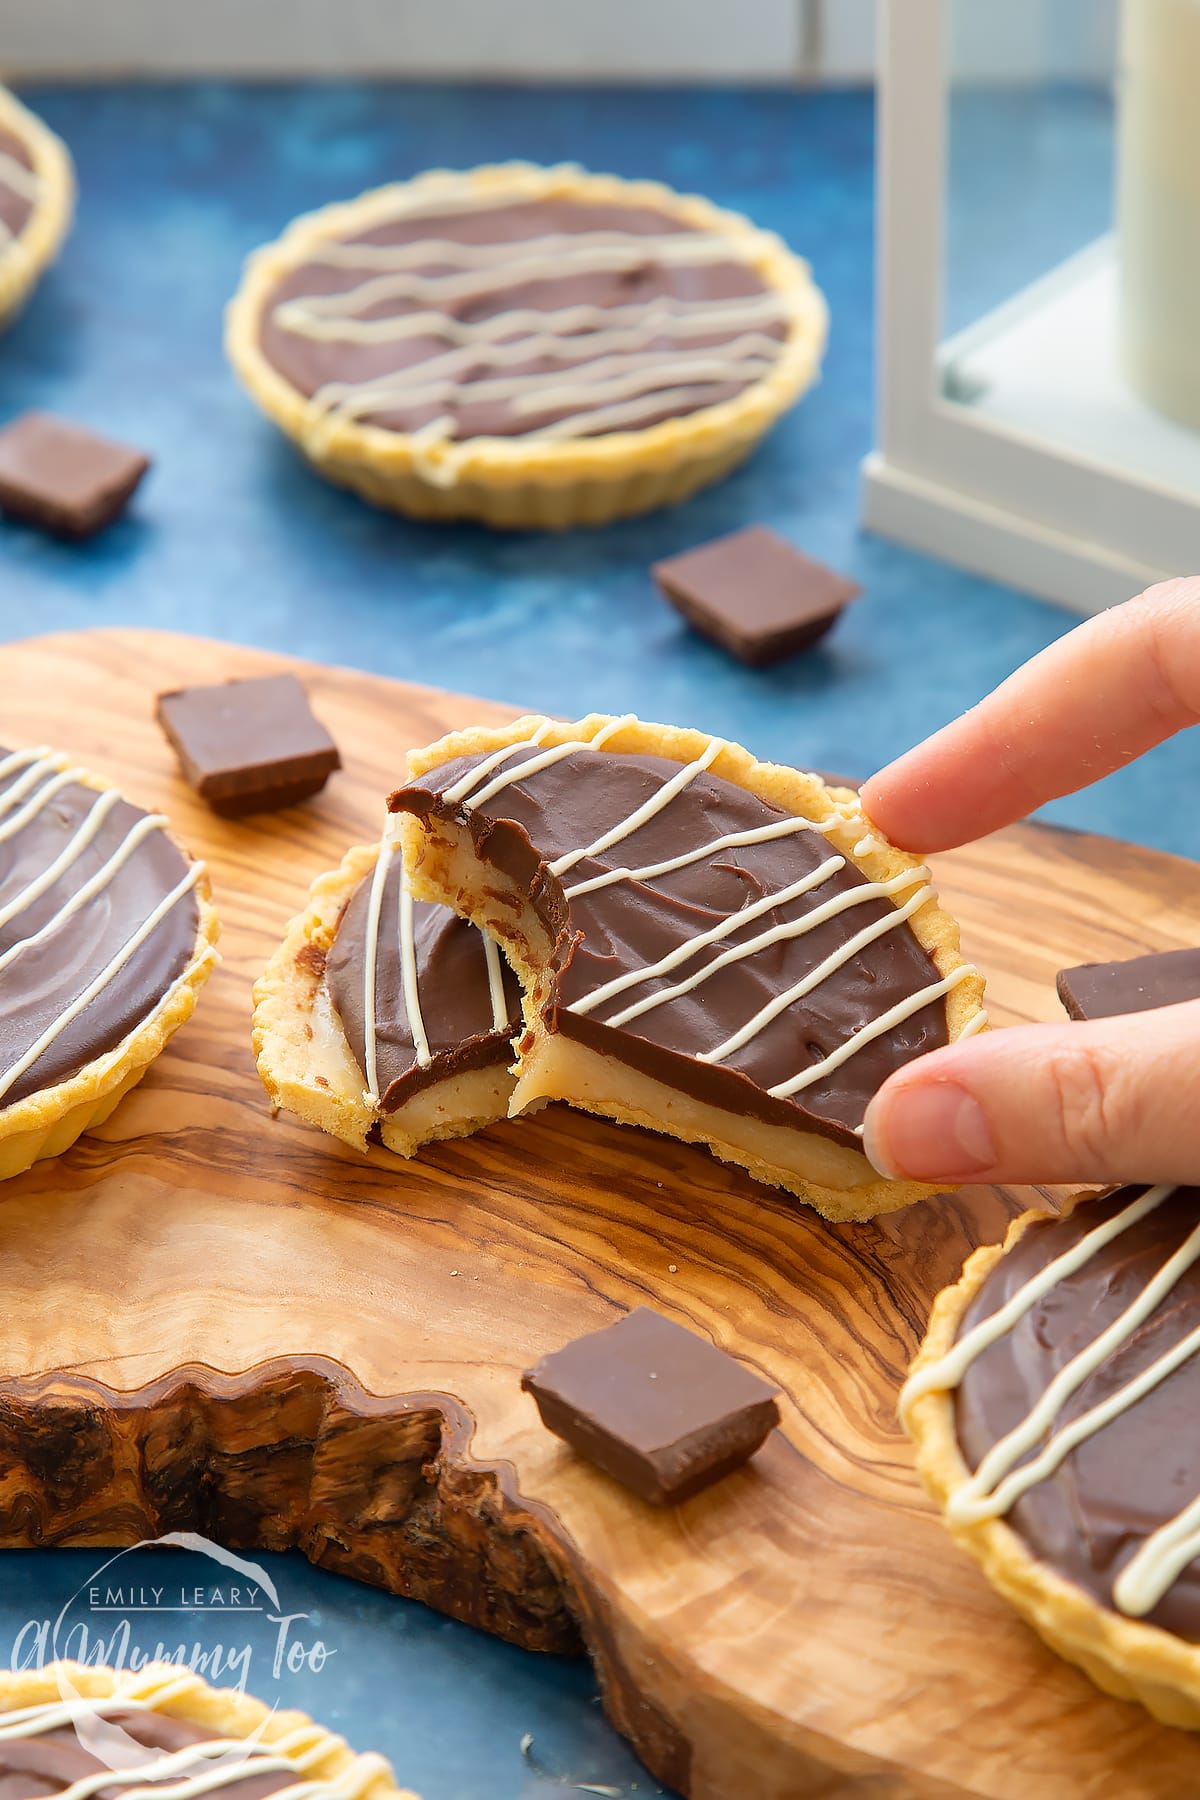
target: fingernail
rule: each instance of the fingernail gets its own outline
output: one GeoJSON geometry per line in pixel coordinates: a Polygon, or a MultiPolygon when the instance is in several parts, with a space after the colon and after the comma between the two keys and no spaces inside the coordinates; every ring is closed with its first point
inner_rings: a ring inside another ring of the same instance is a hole
{"type": "Polygon", "coordinates": [[[916,1085],[878,1096],[867,1110],[863,1142],[865,1154],[875,1169],[889,1178],[903,1178],[960,1180],[980,1174],[996,1164],[996,1150],[985,1113],[973,1094],[955,1082],[916,1085]]]}

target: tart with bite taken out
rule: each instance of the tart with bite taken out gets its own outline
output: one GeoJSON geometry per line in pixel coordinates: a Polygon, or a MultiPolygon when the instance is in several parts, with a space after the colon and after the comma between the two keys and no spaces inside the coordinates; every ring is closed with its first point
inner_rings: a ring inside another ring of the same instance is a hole
{"type": "Polygon", "coordinates": [[[959,954],[957,924],[938,906],[926,868],[876,836],[849,789],[828,790],[817,776],[757,762],[740,747],[695,731],[594,715],[574,725],[529,716],[504,729],[461,731],[409,757],[409,778],[388,803],[402,818],[413,893],[458,911],[498,940],[522,982],[524,1014],[510,1114],[553,1099],[696,1142],[838,1219],[860,1219],[907,1204],[933,1188],[884,1180],[863,1155],[861,1130],[867,1103],[892,1070],[985,1024],[981,977],[959,954]]]}
{"type": "Polygon", "coordinates": [[[744,218],[655,183],[512,162],[463,172],[433,171],[304,217],[252,258],[227,316],[227,353],[250,394],[323,475],[385,506],[427,518],[474,518],[499,527],[560,528],[638,513],[681,499],[736,466],[814,379],[824,344],[827,311],[804,262],[744,218]]]}

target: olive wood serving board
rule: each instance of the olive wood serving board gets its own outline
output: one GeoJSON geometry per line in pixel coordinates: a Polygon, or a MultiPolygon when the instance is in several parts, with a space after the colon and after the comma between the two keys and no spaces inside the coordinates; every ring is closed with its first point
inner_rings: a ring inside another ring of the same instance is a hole
{"type": "MultiPolygon", "coordinates": [[[[122,631],[46,638],[0,649],[0,744],[58,742],[173,819],[178,835],[209,862],[223,923],[222,962],[191,1021],[98,1137],[0,1187],[0,1544],[119,1544],[190,1528],[237,1547],[300,1548],[317,1564],[405,1593],[532,1648],[589,1650],[612,1717],[658,1776],[695,1800],[927,1800],[963,1796],[1104,1800],[1200,1793],[1200,1740],[1156,1725],[1138,1707],[1107,1698],[1042,1646],[952,1545],[919,1488],[894,1402],[933,1297],[977,1243],[995,1241],[1032,1192],[968,1189],[863,1226],[833,1226],[698,1150],[557,1107],[401,1163],[378,1149],[365,1158],[284,1115],[272,1120],[249,1054],[249,988],[316,873],[376,834],[405,749],[467,722],[501,722],[513,709],[185,637],[122,631]],[[749,1467],[676,1510],[653,1511],[582,1462],[542,1428],[519,1374],[541,1354],[645,1301],[696,1328],[784,1387],[783,1425],[749,1467]],[[347,765],[309,806],[248,822],[219,821],[184,785],[151,715],[158,690],[297,666],[347,765]]],[[[1097,838],[1022,826],[939,860],[939,885],[989,983],[996,1022],[1059,1016],[1052,978],[1061,965],[1195,942],[1200,896],[1193,865],[1097,838]]]]}

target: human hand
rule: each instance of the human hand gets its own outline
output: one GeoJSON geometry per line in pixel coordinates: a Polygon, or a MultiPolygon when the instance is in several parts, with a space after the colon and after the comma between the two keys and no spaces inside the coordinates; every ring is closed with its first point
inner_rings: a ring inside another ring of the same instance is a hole
{"type": "MultiPolygon", "coordinates": [[[[1006,1028],[930,1053],[897,1072],[881,1087],[866,1114],[864,1148],[873,1165],[887,1176],[937,1181],[1200,1181],[1200,1000],[1146,1013],[1106,1020],[1006,1028]]],[[[1034,658],[976,707],[872,778],[861,791],[864,810],[891,842],[921,854],[971,841],[1116,770],[1178,731],[1200,722],[1200,577],[1160,583],[1135,600],[1090,620],[1034,658]]]]}

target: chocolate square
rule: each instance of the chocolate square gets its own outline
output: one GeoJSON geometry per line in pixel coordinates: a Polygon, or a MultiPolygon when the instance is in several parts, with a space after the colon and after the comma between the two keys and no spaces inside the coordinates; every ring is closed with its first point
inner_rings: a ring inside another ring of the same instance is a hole
{"type": "Polygon", "coordinates": [[[140,451],[95,434],[87,428],[42,412],[28,412],[0,430],[0,509],[11,516],[55,534],[76,539],[89,536],[111,523],[123,510],[149,466],[149,459],[140,451]]]}
{"type": "Polygon", "coordinates": [[[1191,947],[1104,964],[1085,964],[1058,972],[1056,984],[1058,995],[1072,1019],[1083,1020],[1127,1015],[1200,998],[1200,948],[1191,947]]]}
{"type": "Polygon", "coordinates": [[[535,1397],[544,1425],[593,1463],[646,1500],[658,1505],[683,1501],[748,1460],[779,1421],[776,1390],[708,1341],[648,1308],[638,1307],[614,1324],[573,1341],[543,1359],[523,1376],[521,1385],[535,1397]]]}
{"type": "Polygon", "coordinates": [[[854,582],[808,557],[773,530],[755,525],[653,565],[652,573],[661,590],[692,627],[750,666],[762,666],[792,655],[814,644],[830,629],[844,606],[861,591],[854,582]]]}
{"type": "Polygon", "coordinates": [[[186,779],[219,815],[233,817],[290,806],[315,795],[342,762],[335,742],[313,714],[304,687],[293,675],[286,674],[179,690],[158,696],[157,719],[177,753],[186,779]]]}

